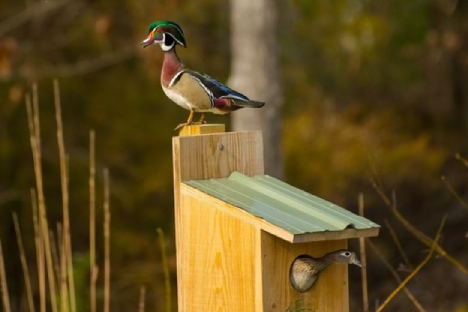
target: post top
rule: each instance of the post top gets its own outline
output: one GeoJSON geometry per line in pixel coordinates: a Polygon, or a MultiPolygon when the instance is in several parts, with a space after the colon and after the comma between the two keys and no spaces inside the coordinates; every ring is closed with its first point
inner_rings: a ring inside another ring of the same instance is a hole
{"type": "Polygon", "coordinates": [[[200,135],[204,134],[221,133],[225,132],[225,125],[223,124],[198,124],[196,125],[192,125],[186,126],[182,128],[179,134],[179,136],[185,136],[200,135]]]}

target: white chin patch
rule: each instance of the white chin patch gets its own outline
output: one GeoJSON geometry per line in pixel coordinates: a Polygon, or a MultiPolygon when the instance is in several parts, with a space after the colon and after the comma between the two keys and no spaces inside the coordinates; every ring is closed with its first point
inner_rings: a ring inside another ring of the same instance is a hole
{"type": "Polygon", "coordinates": [[[169,46],[164,43],[165,42],[160,42],[161,49],[166,52],[167,51],[171,50],[175,44],[174,42],[173,44],[169,46]]]}
{"type": "Polygon", "coordinates": [[[163,38],[162,41],[159,42],[161,49],[166,52],[172,49],[172,48],[175,44],[175,40],[172,45],[169,46],[165,44],[165,38],[166,34],[163,34],[163,38]]]}

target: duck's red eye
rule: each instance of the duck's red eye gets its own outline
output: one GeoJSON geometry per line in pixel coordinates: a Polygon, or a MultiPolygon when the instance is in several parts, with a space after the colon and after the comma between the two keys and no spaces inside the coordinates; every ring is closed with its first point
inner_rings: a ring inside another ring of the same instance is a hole
{"type": "Polygon", "coordinates": [[[161,32],[162,34],[163,30],[162,28],[158,28],[157,27],[156,32],[160,34],[161,32]]]}

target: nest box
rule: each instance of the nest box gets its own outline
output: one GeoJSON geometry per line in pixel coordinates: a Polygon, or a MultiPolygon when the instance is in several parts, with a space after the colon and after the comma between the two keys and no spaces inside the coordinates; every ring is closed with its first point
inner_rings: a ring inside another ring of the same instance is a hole
{"type": "Polygon", "coordinates": [[[188,135],[173,138],[177,273],[178,311],[349,311],[348,270],[347,265],[332,265],[323,272],[311,290],[305,293],[296,292],[289,282],[289,269],[296,256],[303,254],[320,257],[329,252],[347,248],[347,240],[351,238],[378,236],[379,225],[324,200],[264,174],[263,149],[261,132],[237,132],[225,133],[222,125],[187,126],[183,131],[188,135]]]}

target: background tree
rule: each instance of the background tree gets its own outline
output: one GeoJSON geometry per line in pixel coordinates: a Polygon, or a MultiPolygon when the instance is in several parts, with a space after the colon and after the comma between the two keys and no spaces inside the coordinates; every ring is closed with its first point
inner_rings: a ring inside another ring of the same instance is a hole
{"type": "Polygon", "coordinates": [[[267,103],[262,109],[257,110],[247,109],[238,111],[232,114],[232,127],[233,131],[262,130],[265,149],[265,172],[275,177],[282,178],[284,173],[282,146],[282,123],[281,116],[283,101],[280,73],[277,20],[277,6],[275,1],[261,0],[256,1],[246,0],[230,0],[230,30],[231,72],[229,80],[229,86],[245,94],[249,97],[267,103]]]}
{"type": "MultiPolygon", "coordinates": [[[[357,212],[357,194],[364,193],[367,216],[379,224],[392,223],[409,258],[416,263],[425,257],[427,249],[401,228],[376,195],[369,180],[376,180],[386,192],[395,191],[399,209],[427,235],[433,236],[443,215],[448,214],[442,246],[462,263],[468,263],[466,239],[468,213],[439,179],[443,174],[465,201],[468,193],[465,165],[453,155],[468,156],[466,140],[466,106],[467,2],[458,0],[383,1],[341,0],[297,0],[268,3],[264,1],[169,0],[153,1],[96,0],[60,1],[59,0],[0,1],[0,235],[3,245],[14,312],[24,311],[24,291],[11,213],[18,212],[32,275],[36,277],[30,195],[34,180],[24,99],[33,81],[38,81],[41,116],[45,194],[52,228],[61,217],[60,184],[51,77],[60,78],[65,141],[69,155],[70,177],[70,214],[79,303],[87,305],[88,210],[82,205],[88,201],[88,132],[92,128],[96,130],[97,156],[98,213],[102,213],[102,167],[109,167],[111,178],[112,242],[112,308],[136,309],[140,284],[147,287],[147,310],[163,310],[164,284],[155,229],[160,226],[166,231],[171,278],[175,282],[171,141],[174,126],[186,119],[186,112],[166,98],[159,85],[162,54],[158,46],[142,50],[138,43],[147,35],[147,26],[152,20],[170,19],[180,23],[186,35],[188,49],[179,48],[178,53],[188,66],[225,82],[231,73],[231,86],[266,103],[257,122],[240,116],[257,110],[240,110],[238,119],[259,129],[270,123],[274,126],[265,132],[265,143],[276,141],[279,151],[266,151],[265,156],[283,160],[273,161],[275,170],[283,163],[286,182],[357,212]],[[271,122],[276,113],[279,122],[271,122]]],[[[444,260],[429,263],[408,286],[428,311],[466,309],[467,279],[444,260]]],[[[382,300],[396,285],[375,255],[368,253],[370,301],[382,300]]],[[[373,240],[395,269],[403,261],[387,230],[383,227],[380,238],[373,240]]],[[[412,310],[412,305],[403,293],[388,309],[402,311],[412,310]]],[[[360,310],[360,290],[351,287],[351,311],[360,310]]],[[[228,122],[225,116],[207,116],[209,122],[228,122]]],[[[358,282],[358,276],[351,276],[353,285],[358,282]]],[[[404,278],[408,272],[400,270],[399,275],[404,278]]]]}

